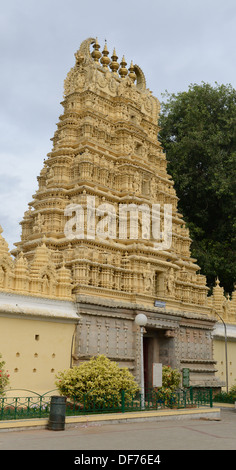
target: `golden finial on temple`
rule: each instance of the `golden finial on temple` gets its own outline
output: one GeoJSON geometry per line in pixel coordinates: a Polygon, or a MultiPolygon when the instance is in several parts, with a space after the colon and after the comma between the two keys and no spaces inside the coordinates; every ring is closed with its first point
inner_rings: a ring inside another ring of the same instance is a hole
{"type": "Polygon", "coordinates": [[[107,69],[108,69],[108,66],[110,62],[110,60],[108,56],[109,52],[107,48],[107,44],[105,40],[105,45],[103,50],[102,53],[103,55],[100,61],[104,68],[107,69]]]}
{"type": "Polygon", "coordinates": [[[128,71],[126,67],[127,64],[125,60],[125,59],[124,55],[120,64],[119,75],[120,73],[121,78],[125,78],[128,73],[128,71]]]}
{"type": "Polygon", "coordinates": [[[137,77],[135,73],[134,64],[133,66],[133,62],[132,60],[130,65],[129,72],[129,76],[133,82],[135,81],[137,77]]]}
{"type": "Polygon", "coordinates": [[[100,46],[98,42],[98,41],[97,37],[96,40],[94,44],[93,45],[94,50],[91,55],[96,63],[99,63],[99,60],[102,54],[101,53],[99,50],[100,48],[100,46]]]}
{"type": "Polygon", "coordinates": [[[112,60],[110,64],[110,69],[111,67],[112,72],[117,74],[117,70],[119,69],[119,63],[117,61],[118,57],[116,53],[115,49],[114,47],[113,54],[111,57],[112,60]]]}

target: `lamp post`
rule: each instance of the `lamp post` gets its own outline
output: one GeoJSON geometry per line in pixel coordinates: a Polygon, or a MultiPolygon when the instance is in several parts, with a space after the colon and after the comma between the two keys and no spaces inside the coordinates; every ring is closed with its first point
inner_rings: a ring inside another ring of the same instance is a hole
{"type": "Polygon", "coordinates": [[[144,366],[143,347],[143,339],[144,327],[147,323],[147,318],[145,314],[137,314],[135,318],[135,322],[140,328],[140,376],[141,396],[141,409],[144,409],[145,405],[145,401],[144,380],[144,366]]]}
{"type": "Polygon", "coordinates": [[[224,327],[225,343],[225,353],[226,371],[226,390],[228,394],[228,366],[227,343],[227,330],[226,325],[222,317],[217,313],[215,309],[214,308],[214,313],[219,317],[222,322],[224,327]]]}

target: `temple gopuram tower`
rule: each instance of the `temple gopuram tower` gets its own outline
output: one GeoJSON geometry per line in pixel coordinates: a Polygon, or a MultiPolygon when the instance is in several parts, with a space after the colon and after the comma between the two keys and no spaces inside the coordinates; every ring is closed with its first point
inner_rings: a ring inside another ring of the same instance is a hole
{"type": "Polygon", "coordinates": [[[89,38],[83,42],[75,55],[75,64],[65,78],[63,108],[52,142],[53,146],[38,177],[38,188],[21,223],[22,235],[13,252],[17,259],[21,257],[31,270],[29,276],[38,276],[36,257],[44,257],[48,267],[41,284],[41,295],[45,292],[54,299],[59,281],[64,288],[64,296],[75,303],[79,317],[73,360],[74,366],[96,354],[104,354],[131,370],[138,379],[140,366],[140,334],[134,320],[137,313],[145,313],[148,319],[144,336],[144,360],[146,385],[152,386],[153,364],[160,363],[181,369],[190,368],[190,385],[207,386],[220,386],[215,377],[215,365],[212,348],[212,332],[215,322],[207,302],[207,290],[205,277],[199,274],[199,267],[191,256],[189,232],[178,209],[178,201],[172,179],[168,174],[166,157],[158,140],[160,103],[146,86],[145,76],[140,67],[131,63],[128,68],[124,55],[119,63],[115,48],[109,58],[107,43],[101,48],[97,39],[89,38]],[[165,207],[171,207],[171,238],[169,243],[165,243],[167,221],[165,207]]]}

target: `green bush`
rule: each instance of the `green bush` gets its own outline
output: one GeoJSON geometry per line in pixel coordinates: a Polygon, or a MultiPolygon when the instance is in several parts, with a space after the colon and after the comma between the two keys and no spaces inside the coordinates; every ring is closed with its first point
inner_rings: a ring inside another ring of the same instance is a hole
{"type": "Polygon", "coordinates": [[[236,384],[234,385],[230,388],[230,389],[229,393],[232,398],[232,400],[233,398],[235,402],[236,400],[236,384]]]}
{"type": "Polygon", "coordinates": [[[0,353],[0,395],[4,395],[4,391],[8,385],[9,383],[9,376],[8,371],[4,371],[5,361],[1,360],[2,359],[2,355],[0,353]]]}
{"type": "Polygon", "coordinates": [[[90,360],[70,369],[59,372],[56,376],[56,386],[58,387],[60,394],[72,398],[76,398],[77,401],[84,402],[86,398],[86,404],[94,403],[94,398],[97,405],[104,403],[104,399],[107,407],[110,404],[119,403],[122,389],[124,390],[126,400],[131,400],[133,395],[137,392],[139,388],[135,381],[133,376],[128,369],[119,367],[118,364],[110,360],[105,355],[101,355],[91,358],[90,360]]]}
{"type": "Polygon", "coordinates": [[[233,404],[236,400],[236,384],[230,388],[230,389],[228,393],[227,393],[223,391],[219,393],[214,396],[214,401],[217,402],[227,403],[231,403],[233,404]]]}
{"type": "Polygon", "coordinates": [[[161,387],[157,389],[158,395],[158,396],[167,406],[171,405],[173,401],[176,397],[175,392],[178,388],[180,384],[181,378],[181,374],[177,369],[173,369],[169,366],[163,366],[162,371],[162,387],[161,387]]]}
{"type": "Polygon", "coordinates": [[[179,387],[181,379],[181,374],[179,370],[177,369],[173,369],[169,366],[163,366],[162,371],[162,388],[172,388],[170,389],[175,390],[179,387]]]}

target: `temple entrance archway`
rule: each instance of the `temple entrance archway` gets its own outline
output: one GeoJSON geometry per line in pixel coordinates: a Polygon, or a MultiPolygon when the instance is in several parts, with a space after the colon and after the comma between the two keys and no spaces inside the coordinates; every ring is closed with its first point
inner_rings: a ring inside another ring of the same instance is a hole
{"type": "Polygon", "coordinates": [[[143,337],[143,348],[144,370],[144,384],[146,392],[153,387],[153,364],[157,363],[161,363],[163,365],[169,365],[173,368],[175,366],[174,347],[174,338],[166,335],[166,330],[162,329],[153,329],[145,328],[146,332],[143,337]]]}

